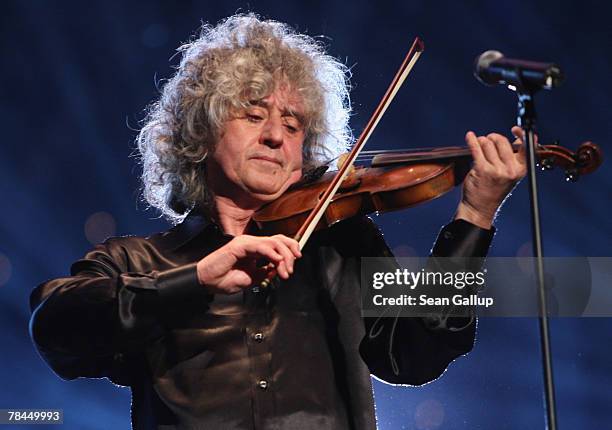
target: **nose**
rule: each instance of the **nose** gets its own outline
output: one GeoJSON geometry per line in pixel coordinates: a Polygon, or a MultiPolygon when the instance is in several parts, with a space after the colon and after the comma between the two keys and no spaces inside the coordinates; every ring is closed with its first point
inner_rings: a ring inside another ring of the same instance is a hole
{"type": "Polygon", "coordinates": [[[271,115],[267,120],[262,133],[262,143],[271,148],[276,148],[282,146],[284,137],[283,132],[282,122],[281,118],[275,115],[271,115]]]}

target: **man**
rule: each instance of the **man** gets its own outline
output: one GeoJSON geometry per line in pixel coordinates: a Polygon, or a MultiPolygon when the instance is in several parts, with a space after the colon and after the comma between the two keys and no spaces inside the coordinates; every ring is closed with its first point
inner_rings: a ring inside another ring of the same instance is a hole
{"type": "MultiPolygon", "coordinates": [[[[378,231],[367,218],[353,218],[315,234],[301,252],[296,241],[283,235],[265,236],[252,221],[253,212],[282,194],[308,172],[336,157],[349,142],[346,68],[324,53],[318,43],[280,23],[260,20],[251,14],[231,17],[215,27],[205,27],[200,38],[182,47],[183,57],[176,75],[166,83],[160,101],[153,105],[138,140],[143,162],[145,198],[172,221],[185,220],[170,230],[147,238],[129,237],[108,239],[72,266],[70,277],[46,281],[31,294],[31,334],[44,359],[62,378],[103,377],[132,388],[132,418],[134,429],[231,429],[266,428],[375,429],[370,373],[390,383],[422,384],[439,376],[450,361],[472,349],[476,322],[471,320],[455,326],[412,318],[370,320],[360,318],[360,256],[392,256],[378,231]],[[251,288],[267,275],[272,266],[279,275],[272,288],[261,291],[251,288]]],[[[499,134],[477,137],[471,131],[465,136],[476,162],[467,177],[455,221],[445,227],[433,250],[434,255],[484,256],[493,235],[492,221],[500,204],[525,171],[522,151],[514,155],[507,139],[499,134]]]]}

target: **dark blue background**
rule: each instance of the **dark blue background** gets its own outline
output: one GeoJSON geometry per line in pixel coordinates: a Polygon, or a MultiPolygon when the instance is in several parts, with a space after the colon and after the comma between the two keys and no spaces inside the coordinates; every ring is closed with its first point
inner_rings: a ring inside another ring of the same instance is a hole
{"type": "MultiPolygon", "coordinates": [[[[129,429],[129,391],[98,380],[61,381],[39,358],[27,336],[29,290],[45,279],[66,275],[70,264],[80,256],[105,234],[147,234],[167,228],[165,223],[138,201],[138,168],[132,154],[135,132],[144,107],[157,96],[156,80],[170,76],[177,59],[170,60],[180,42],[187,40],[203,20],[213,22],[239,10],[252,10],[293,25],[312,35],[325,35],[331,53],[352,66],[354,115],[351,125],[358,135],[416,35],[424,37],[427,49],[370,142],[370,149],[405,147],[461,145],[468,128],[480,133],[509,130],[515,119],[514,95],[503,88],[485,88],[471,76],[473,58],[486,49],[497,49],[512,57],[558,62],[568,77],[562,88],[537,96],[542,142],[558,138],[568,148],[591,139],[610,154],[612,30],[609,22],[612,7],[602,1],[520,1],[508,2],[441,2],[411,1],[393,2],[337,1],[296,3],[276,2],[65,2],[12,1],[3,4],[0,19],[1,68],[0,75],[0,113],[2,140],[0,155],[0,280],[2,345],[0,379],[0,408],[63,408],[66,429],[129,429]]],[[[374,383],[380,429],[540,429],[544,427],[538,329],[536,319],[481,319],[476,347],[470,355],[455,362],[441,379],[421,388],[403,388],[374,383]]],[[[610,319],[553,319],[551,326],[560,428],[610,428],[612,328],[610,319]]],[[[559,170],[540,175],[545,254],[553,256],[610,256],[609,198],[612,190],[612,173],[606,163],[599,171],[575,184],[565,183],[559,170]]],[[[440,226],[451,218],[459,197],[458,192],[417,208],[374,218],[399,255],[426,254],[440,226]]],[[[497,222],[498,232],[491,255],[512,256],[529,249],[530,227],[527,191],[523,182],[509,200],[497,222]]]]}

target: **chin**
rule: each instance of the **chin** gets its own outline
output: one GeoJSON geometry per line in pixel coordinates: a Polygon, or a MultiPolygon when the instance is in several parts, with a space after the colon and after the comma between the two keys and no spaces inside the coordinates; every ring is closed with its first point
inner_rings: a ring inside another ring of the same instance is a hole
{"type": "Polygon", "coordinates": [[[260,200],[267,202],[274,200],[282,195],[282,190],[277,188],[273,189],[256,188],[252,188],[248,190],[253,196],[260,200]]]}
{"type": "Polygon", "coordinates": [[[260,183],[256,184],[248,184],[246,191],[250,194],[256,199],[262,202],[266,203],[274,200],[279,197],[288,187],[282,186],[270,186],[270,183],[265,184],[260,183]]]}
{"type": "Polygon", "coordinates": [[[257,199],[266,203],[276,199],[292,184],[297,181],[291,176],[280,172],[262,171],[258,169],[254,169],[251,174],[244,178],[243,187],[247,192],[257,199]]]}
{"type": "Polygon", "coordinates": [[[244,178],[244,183],[251,191],[257,192],[274,194],[283,188],[284,183],[288,182],[288,178],[286,179],[279,176],[282,176],[268,171],[261,171],[253,171],[252,174],[244,178]]]}

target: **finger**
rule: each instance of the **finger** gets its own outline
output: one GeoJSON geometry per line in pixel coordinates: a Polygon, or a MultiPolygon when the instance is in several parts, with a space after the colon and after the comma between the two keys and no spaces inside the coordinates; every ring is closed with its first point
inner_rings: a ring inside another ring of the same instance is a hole
{"type": "Polygon", "coordinates": [[[280,274],[281,272],[282,276],[281,277],[286,280],[290,277],[292,273],[292,269],[289,268],[289,266],[288,261],[284,260],[279,264],[278,269],[280,274]]]}
{"type": "MultiPolygon", "coordinates": [[[[526,140],[525,132],[522,128],[518,126],[514,126],[511,130],[512,134],[518,139],[520,139],[524,144],[526,140]]],[[[539,140],[538,136],[536,133],[534,137],[535,139],[535,143],[538,144],[539,140]]]]}
{"type": "Polygon", "coordinates": [[[475,164],[481,165],[487,162],[477,138],[473,131],[467,131],[465,138],[466,143],[470,149],[471,154],[475,164]]]}
{"type": "Polygon", "coordinates": [[[273,250],[274,254],[281,257],[274,259],[269,259],[270,263],[276,270],[282,279],[287,279],[292,272],[290,260],[293,260],[293,256],[289,249],[282,242],[271,237],[265,237],[256,239],[260,242],[257,249],[261,252],[273,250]]]}
{"type": "Polygon", "coordinates": [[[516,161],[522,165],[526,165],[526,146],[523,140],[521,139],[517,139],[514,143],[515,146],[518,147],[518,151],[514,155],[516,161]]]}
{"type": "Polygon", "coordinates": [[[524,130],[519,126],[513,126],[511,129],[511,133],[518,139],[522,141],[524,141],[524,130]]]}
{"type": "MultiPolygon", "coordinates": [[[[518,147],[518,151],[515,155],[515,159],[522,165],[522,167],[526,165],[526,152],[525,133],[523,129],[518,126],[514,126],[511,130],[512,134],[518,139],[513,143],[513,146],[518,147]]],[[[538,138],[536,134],[536,145],[538,138]]]]}
{"type": "MultiPolygon", "coordinates": [[[[281,278],[287,279],[293,271],[292,263],[294,259],[293,254],[288,247],[281,242],[270,237],[258,237],[256,238],[247,238],[243,245],[244,249],[248,256],[256,258],[253,261],[264,259],[268,260],[276,269],[281,278]]],[[[260,263],[259,267],[263,267],[260,263]]]]}
{"type": "Polygon", "coordinates": [[[297,258],[301,257],[302,255],[298,241],[294,239],[281,234],[272,237],[276,238],[284,243],[291,251],[293,255],[297,258]]]}
{"type": "Polygon", "coordinates": [[[270,239],[275,240],[276,250],[283,255],[288,271],[292,274],[294,270],[295,259],[298,257],[301,257],[301,253],[299,249],[299,245],[297,241],[286,236],[282,235],[275,235],[270,239]]]}
{"type": "Polygon", "coordinates": [[[233,255],[240,260],[249,257],[266,257],[273,261],[279,261],[283,257],[275,251],[273,246],[267,243],[263,238],[245,235],[234,238],[228,245],[229,249],[231,249],[233,255]]]}
{"type": "Polygon", "coordinates": [[[482,149],[483,154],[487,161],[489,163],[493,165],[498,166],[502,163],[495,143],[486,137],[482,136],[478,136],[478,141],[482,149]]]}
{"type": "Polygon", "coordinates": [[[486,137],[495,143],[496,149],[499,157],[505,166],[510,166],[514,163],[515,159],[513,151],[512,146],[509,141],[506,137],[500,134],[496,133],[491,133],[486,137]]]}
{"type": "Polygon", "coordinates": [[[250,273],[245,271],[237,270],[232,270],[229,274],[235,286],[241,289],[247,288],[253,285],[256,277],[254,274],[258,271],[255,269],[250,273]]]}
{"type": "Polygon", "coordinates": [[[248,256],[253,257],[260,258],[262,257],[267,259],[273,263],[277,264],[284,259],[283,255],[276,250],[272,243],[269,243],[265,241],[259,239],[257,240],[248,242],[244,244],[244,249],[248,256]]]}
{"type": "Polygon", "coordinates": [[[286,262],[283,260],[276,264],[273,268],[273,270],[270,270],[269,273],[272,277],[277,276],[281,277],[280,278],[285,280],[289,278],[290,274],[287,268],[286,262]]]}
{"type": "Polygon", "coordinates": [[[285,245],[282,241],[278,240],[270,239],[273,241],[276,251],[282,255],[283,259],[281,263],[285,263],[284,264],[289,273],[293,273],[293,262],[295,258],[292,252],[287,245],[285,245]]]}

